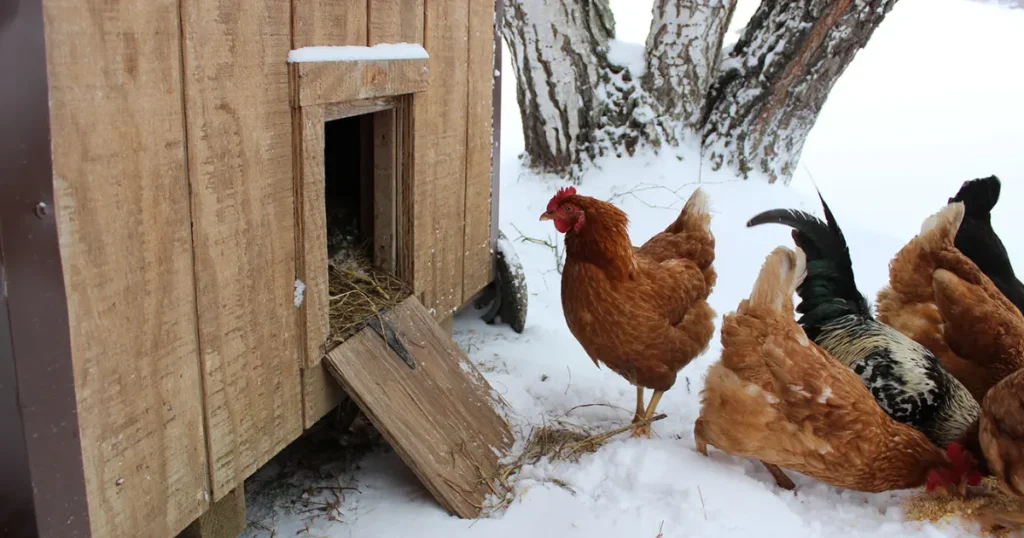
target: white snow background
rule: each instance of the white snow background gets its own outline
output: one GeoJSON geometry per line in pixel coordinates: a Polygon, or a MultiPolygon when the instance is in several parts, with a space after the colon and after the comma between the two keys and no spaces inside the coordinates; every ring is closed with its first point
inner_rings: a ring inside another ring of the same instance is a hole
{"type": "MultiPolygon", "coordinates": [[[[858,286],[871,300],[887,279],[888,260],[965,180],[995,174],[1003,180],[1002,197],[994,213],[994,225],[1018,266],[1024,265],[1024,239],[1016,226],[1024,192],[1024,84],[1020,60],[1024,38],[1024,11],[964,0],[901,0],[836,85],[805,147],[800,168],[790,187],[772,186],[760,180],[738,181],[727,172],[699,171],[699,155],[692,150],[682,162],[669,155],[604,160],[584,176],[578,192],[613,201],[630,215],[632,241],[638,245],[672,221],[698,182],[707,190],[713,204],[719,279],[710,301],[720,316],[732,310],[748,294],[764,257],[778,244],[791,245],[787,227],[744,228],[747,219],[763,209],[795,206],[821,215],[810,177],[820,186],[851,246],[858,286]]],[[[639,538],[721,536],[967,536],[973,529],[955,521],[937,525],[902,521],[900,493],[866,494],[839,490],[795,474],[797,493],[780,490],[760,464],[729,457],[712,448],[710,459],[695,453],[692,434],[704,372],[720,353],[717,333],[708,351],[685,368],[658,408],[669,417],[653,425],[654,439],[631,439],[624,433],[577,463],[539,463],[524,469],[517,500],[504,513],[473,522],[449,516],[420,485],[392,451],[378,450],[365,457],[349,475],[358,492],[348,492],[339,510],[341,521],[318,520],[306,529],[307,516],[275,506],[250,507],[250,519],[258,519],[245,536],[293,536],[364,537],[437,536],[639,538]]],[[[548,200],[566,181],[532,174],[519,165],[524,141],[507,52],[500,78],[503,92],[500,227],[512,241],[524,267],[531,295],[526,331],[519,336],[505,325],[487,326],[472,311],[456,318],[455,338],[515,411],[509,422],[522,434],[545,419],[558,417],[605,431],[629,422],[635,400],[635,389],[607,368],[597,369],[566,328],[560,304],[560,279],[551,250],[515,240],[521,235],[560,241],[550,222],[537,221],[548,200]],[[593,402],[622,408],[598,406],[569,410],[593,402]]],[[[635,66],[650,27],[650,0],[611,0],[617,22],[616,57],[635,66]]],[[[734,41],[759,0],[741,0],[727,41],[734,41]]]]}

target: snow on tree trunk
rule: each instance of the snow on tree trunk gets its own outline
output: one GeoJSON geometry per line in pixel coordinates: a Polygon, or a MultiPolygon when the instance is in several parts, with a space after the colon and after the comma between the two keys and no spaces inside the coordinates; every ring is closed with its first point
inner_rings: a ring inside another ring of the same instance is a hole
{"type": "Polygon", "coordinates": [[[716,169],[724,165],[734,166],[746,177],[755,170],[766,174],[770,181],[789,182],[800,156],[804,142],[834,84],[897,0],[796,0],[780,2],[764,0],[719,70],[719,78],[711,89],[704,110],[704,151],[716,169]]]}
{"type": "Polygon", "coordinates": [[[685,133],[699,132],[705,97],[716,76],[724,37],[736,5],[736,0],[654,0],[653,18],[645,49],[646,68],[641,80],[642,86],[655,104],[658,113],[672,120],[675,125],[667,135],[673,142],[681,141],[685,133]]]}
{"type": "Polygon", "coordinates": [[[607,0],[512,0],[505,5],[503,35],[508,46],[517,81],[517,97],[521,112],[526,150],[530,166],[546,171],[560,173],[579,171],[577,165],[610,151],[621,156],[623,149],[631,154],[652,118],[645,110],[637,110],[637,85],[626,68],[612,64],[608,59],[608,41],[614,37],[614,19],[607,0]]]}

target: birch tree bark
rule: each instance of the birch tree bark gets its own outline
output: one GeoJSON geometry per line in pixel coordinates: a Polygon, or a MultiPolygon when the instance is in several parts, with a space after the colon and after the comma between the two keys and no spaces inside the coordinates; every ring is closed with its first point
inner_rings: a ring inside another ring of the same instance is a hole
{"type": "Polygon", "coordinates": [[[733,166],[746,178],[753,170],[767,175],[770,182],[779,181],[787,183],[792,176],[807,137],[832,87],[893,6],[897,0],[797,0],[781,2],[765,0],[754,14],[743,35],[722,63],[718,79],[707,96],[702,122],[704,151],[716,169],[724,165],[733,166]]]}
{"type": "Polygon", "coordinates": [[[637,84],[626,68],[612,64],[608,58],[608,41],[614,37],[614,21],[607,0],[509,0],[504,9],[503,35],[508,45],[517,81],[517,99],[521,110],[526,151],[530,166],[545,171],[561,173],[577,171],[575,165],[609,152],[622,156],[623,151],[631,154],[641,138],[653,138],[652,117],[643,109],[638,110],[640,95],[637,84]]]}
{"type": "Polygon", "coordinates": [[[705,95],[716,78],[723,40],[736,6],[736,0],[654,0],[653,18],[645,49],[646,68],[641,80],[643,89],[650,97],[658,114],[672,119],[672,126],[665,135],[670,142],[679,143],[690,133],[700,132],[705,95]]]}

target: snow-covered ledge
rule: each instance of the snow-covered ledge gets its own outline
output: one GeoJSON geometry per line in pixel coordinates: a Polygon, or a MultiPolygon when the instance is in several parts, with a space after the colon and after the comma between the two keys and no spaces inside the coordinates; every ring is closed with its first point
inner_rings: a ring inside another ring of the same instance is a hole
{"type": "Polygon", "coordinates": [[[352,101],[371,98],[393,96],[424,91],[428,84],[428,53],[421,45],[406,43],[380,44],[371,47],[361,46],[323,46],[305,47],[290,51],[288,58],[292,73],[292,103],[295,107],[352,101]]]}

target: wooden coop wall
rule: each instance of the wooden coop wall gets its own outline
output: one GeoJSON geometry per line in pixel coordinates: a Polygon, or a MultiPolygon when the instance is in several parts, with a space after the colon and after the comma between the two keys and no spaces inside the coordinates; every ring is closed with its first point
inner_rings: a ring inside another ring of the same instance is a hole
{"type": "Polygon", "coordinates": [[[410,232],[407,271],[418,298],[441,321],[490,282],[493,3],[464,0],[256,0],[44,0],[56,208],[67,295],[86,487],[94,537],[172,537],[242,482],[333,406],[341,394],[319,368],[303,368],[304,331],[293,293],[297,269],[302,265],[301,231],[296,230],[297,157],[292,134],[317,116],[298,114],[291,105],[288,51],[307,45],[366,45],[400,41],[422,43],[430,54],[428,88],[401,101],[400,110],[411,108],[408,209],[410,232]]]}
{"type": "Polygon", "coordinates": [[[315,188],[324,175],[313,158],[302,154],[303,145],[312,156],[322,151],[322,120],[389,107],[398,119],[397,136],[406,142],[398,148],[399,157],[400,227],[408,233],[400,238],[397,274],[412,285],[417,297],[441,322],[491,282],[492,207],[491,202],[494,24],[494,2],[462,0],[369,0],[365,2],[295,1],[293,47],[366,45],[401,42],[422,44],[430,55],[425,89],[416,75],[418,61],[368,62],[388,74],[376,88],[362,87],[363,93],[357,93],[342,80],[365,80],[368,67],[330,65],[299,67],[295,100],[297,129],[301,129],[297,162],[307,188],[302,199],[300,250],[305,253],[306,301],[301,311],[306,342],[303,374],[304,420],[307,428],[334,407],[343,396],[321,362],[323,339],[327,332],[326,307],[326,275],[322,260],[321,235],[322,205],[315,188]]]}

